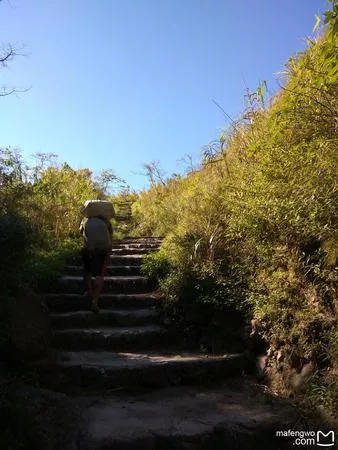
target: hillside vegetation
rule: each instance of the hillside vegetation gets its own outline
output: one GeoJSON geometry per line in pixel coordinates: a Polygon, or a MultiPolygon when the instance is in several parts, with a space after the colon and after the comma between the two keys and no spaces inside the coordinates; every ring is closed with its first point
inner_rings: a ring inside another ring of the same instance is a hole
{"type": "Polygon", "coordinates": [[[282,75],[280,92],[267,102],[264,95],[265,83],[261,83],[257,91],[246,95],[247,106],[242,116],[232,124],[220,139],[205,152],[199,167],[183,176],[174,176],[164,182],[153,178],[150,189],[141,192],[133,207],[134,220],[139,224],[135,233],[166,236],[160,253],[147,258],[143,271],[161,279],[161,290],[166,295],[165,310],[179,326],[200,340],[201,347],[219,350],[234,314],[244,326],[251,320],[252,333],[263,337],[268,347],[270,373],[274,373],[274,389],[288,393],[302,389],[306,378],[306,399],[337,414],[338,382],[337,275],[337,246],[338,80],[338,50],[337,3],[333,2],[331,11],[326,13],[327,26],[321,37],[309,42],[306,50],[289,59],[282,75]]]}
{"type": "Polygon", "coordinates": [[[73,170],[67,163],[59,163],[55,154],[35,154],[36,163],[29,167],[17,150],[3,147],[0,151],[0,247],[2,258],[0,269],[3,293],[14,294],[25,288],[43,290],[50,289],[59,276],[66,257],[80,247],[79,225],[82,217],[80,211],[81,206],[88,199],[103,199],[108,197],[108,188],[111,183],[121,183],[119,179],[109,169],[96,176],[88,169],[73,170]]]}

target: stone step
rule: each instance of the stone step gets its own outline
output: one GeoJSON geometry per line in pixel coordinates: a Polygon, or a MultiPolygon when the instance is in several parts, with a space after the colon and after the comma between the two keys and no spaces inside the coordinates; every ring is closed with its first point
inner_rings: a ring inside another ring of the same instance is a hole
{"type": "Polygon", "coordinates": [[[158,251],[158,247],[152,248],[147,248],[143,247],[135,248],[129,248],[131,247],[123,248],[112,248],[112,254],[117,256],[118,255],[143,255],[151,253],[158,251]]]}
{"type": "Polygon", "coordinates": [[[152,241],[163,241],[164,237],[156,236],[140,236],[136,237],[130,236],[126,236],[120,241],[124,242],[129,241],[142,241],[147,240],[152,241]]]}
{"type": "Polygon", "coordinates": [[[283,450],[295,448],[295,437],[281,437],[276,435],[277,430],[293,430],[299,421],[300,412],[288,402],[266,395],[263,390],[252,382],[230,379],[225,383],[217,386],[203,387],[196,386],[190,387],[172,387],[158,391],[135,393],[123,393],[107,396],[74,397],[72,402],[80,408],[82,418],[86,426],[82,426],[74,441],[74,449],[79,441],[83,450],[207,450],[283,450]]]}
{"type": "Polygon", "coordinates": [[[61,330],[54,330],[52,334],[52,341],[55,347],[71,350],[79,350],[102,349],[119,351],[126,350],[138,350],[146,348],[154,348],[160,345],[164,345],[168,342],[169,334],[166,329],[157,325],[144,325],[135,327],[111,327],[81,328],[73,328],[61,330]]]}
{"type": "Polygon", "coordinates": [[[109,265],[116,266],[126,265],[129,266],[140,266],[143,258],[145,254],[135,254],[131,255],[130,254],[126,255],[110,255],[109,258],[109,265]]]}
{"type": "MultiPolygon", "coordinates": [[[[148,278],[143,276],[105,276],[104,278],[103,293],[143,293],[148,292],[155,287],[148,278]]],[[[84,284],[82,276],[63,276],[60,281],[60,290],[69,293],[79,293],[84,292],[84,284]]]]}
{"type": "MultiPolygon", "coordinates": [[[[124,309],[137,307],[138,308],[144,308],[152,306],[155,304],[156,298],[152,293],[145,293],[143,294],[101,294],[99,302],[100,308],[120,308],[124,309]]],[[[55,294],[45,294],[45,299],[48,306],[52,311],[59,312],[75,311],[79,310],[90,309],[90,299],[80,294],[66,294],[59,293],[55,294]]]]}
{"type": "Polygon", "coordinates": [[[250,362],[247,356],[243,354],[230,354],[219,356],[208,356],[197,353],[182,352],[174,354],[166,352],[124,353],[82,351],[78,352],[60,352],[55,365],[45,366],[46,372],[54,373],[54,382],[59,384],[50,387],[66,390],[84,388],[103,392],[118,387],[144,387],[157,388],[171,385],[201,383],[223,379],[229,376],[240,375],[250,369],[250,362]]]}
{"type": "Polygon", "coordinates": [[[149,237],[147,238],[125,238],[122,240],[113,240],[112,243],[115,244],[156,244],[161,245],[161,244],[163,241],[163,239],[159,238],[153,238],[149,237]]]}
{"type": "MultiPolygon", "coordinates": [[[[111,266],[140,266],[143,258],[145,254],[135,254],[129,255],[131,254],[121,255],[116,255],[110,254],[109,259],[108,265],[111,266]]],[[[67,263],[69,265],[81,265],[82,263],[82,259],[80,255],[81,254],[79,254],[68,258],[67,263]]]]}
{"type": "Polygon", "coordinates": [[[119,242],[121,243],[116,243],[112,245],[112,249],[128,248],[129,249],[159,249],[159,244],[157,243],[148,243],[150,244],[144,243],[123,243],[119,242]]]}
{"type": "Polygon", "coordinates": [[[99,314],[96,314],[91,311],[76,311],[64,313],[54,313],[50,314],[52,327],[60,329],[93,327],[102,325],[111,326],[134,326],[157,323],[158,321],[158,314],[153,308],[148,308],[144,309],[129,309],[125,310],[121,309],[101,309],[99,314]]]}
{"type": "MultiPolygon", "coordinates": [[[[105,276],[133,276],[140,275],[140,266],[112,266],[110,265],[106,267],[105,276]]],[[[83,276],[83,265],[66,265],[65,268],[65,274],[70,275],[83,276]]]]}
{"type": "Polygon", "coordinates": [[[116,214],[116,220],[120,222],[123,221],[130,221],[132,217],[132,215],[127,213],[128,212],[125,212],[121,211],[117,216],[116,214]]]}

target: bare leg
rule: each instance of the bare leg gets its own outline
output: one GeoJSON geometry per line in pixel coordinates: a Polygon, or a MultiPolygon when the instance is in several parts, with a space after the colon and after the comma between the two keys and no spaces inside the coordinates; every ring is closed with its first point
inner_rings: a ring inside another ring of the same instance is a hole
{"type": "Polygon", "coordinates": [[[93,294],[92,278],[92,274],[90,273],[85,273],[84,276],[84,282],[86,291],[89,296],[92,296],[93,294]]]}
{"type": "Polygon", "coordinates": [[[104,281],[104,277],[102,276],[97,276],[95,279],[94,290],[92,298],[92,303],[93,309],[98,310],[98,302],[103,286],[104,281]]]}
{"type": "Polygon", "coordinates": [[[97,274],[95,278],[94,286],[94,290],[92,298],[92,307],[94,312],[99,312],[98,303],[103,286],[104,282],[104,274],[106,269],[108,258],[107,260],[107,256],[104,256],[103,261],[100,257],[100,262],[102,265],[100,269],[100,274],[97,274]]]}

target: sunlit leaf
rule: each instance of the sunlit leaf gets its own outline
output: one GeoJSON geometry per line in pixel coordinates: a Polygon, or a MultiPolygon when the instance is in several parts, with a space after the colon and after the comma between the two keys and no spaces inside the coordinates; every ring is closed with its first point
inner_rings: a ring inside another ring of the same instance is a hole
{"type": "Polygon", "coordinates": [[[317,15],[315,15],[316,21],[314,26],[312,32],[316,32],[315,31],[318,27],[321,21],[320,17],[317,15]]]}

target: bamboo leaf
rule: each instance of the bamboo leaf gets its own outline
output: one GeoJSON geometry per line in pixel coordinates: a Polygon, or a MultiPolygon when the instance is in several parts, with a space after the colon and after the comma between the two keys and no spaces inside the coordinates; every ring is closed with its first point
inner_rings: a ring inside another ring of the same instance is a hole
{"type": "Polygon", "coordinates": [[[321,21],[320,17],[317,15],[315,15],[316,19],[315,25],[314,26],[312,32],[315,32],[319,25],[321,21]]]}

